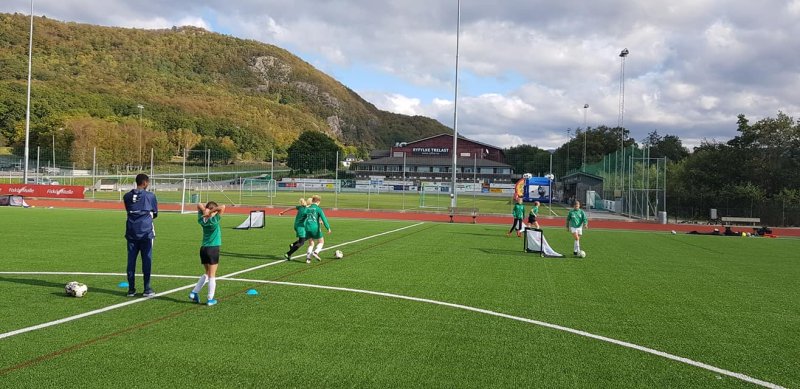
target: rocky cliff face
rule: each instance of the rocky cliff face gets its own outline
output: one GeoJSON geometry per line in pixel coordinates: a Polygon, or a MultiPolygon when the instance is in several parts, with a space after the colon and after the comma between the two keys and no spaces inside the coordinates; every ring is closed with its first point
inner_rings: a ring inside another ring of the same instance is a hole
{"type": "Polygon", "coordinates": [[[252,59],[251,62],[250,70],[256,74],[261,83],[256,88],[257,91],[264,92],[270,92],[282,90],[288,87],[301,94],[306,101],[313,101],[329,109],[335,114],[327,116],[325,120],[329,127],[329,131],[337,137],[341,137],[343,133],[341,128],[345,126],[345,121],[341,116],[343,109],[342,102],[330,93],[326,91],[322,91],[319,86],[313,84],[308,82],[296,80],[292,81],[292,66],[273,56],[260,56],[252,59]]]}

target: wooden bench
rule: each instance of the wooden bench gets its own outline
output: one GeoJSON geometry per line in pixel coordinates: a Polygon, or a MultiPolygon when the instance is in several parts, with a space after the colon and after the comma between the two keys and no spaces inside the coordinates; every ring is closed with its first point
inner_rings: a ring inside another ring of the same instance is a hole
{"type": "Polygon", "coordinates": [[[760,218],[737,217],[721,217],[720,219],[723,224],[730,225],[734,223],[748,223],[754,226],[760,223],[760,218]]]}
{"type": "Polygon", "coordinates": [[[472,216],[472,223],[475,224],[476,222],[476,218],[478,215],[478,208],[453,207],[448,207],[448,211],[450,219],[450,223],[454,223],[454,216],[461,215],[468,216],[472,216]]]}

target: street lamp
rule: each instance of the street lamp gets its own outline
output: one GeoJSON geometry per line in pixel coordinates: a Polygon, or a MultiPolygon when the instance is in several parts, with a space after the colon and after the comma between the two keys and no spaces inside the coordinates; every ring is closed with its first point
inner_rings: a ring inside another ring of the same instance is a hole
{"type": "Polygon", "coordinates": [[[584,145],[583,156],[582,171],[585,172],[586,159],[587,147],[587,134],[586,134],[588,130],[587,121],[587,113],[589,106],[589,104],[585,104],[583,108],[584,108],[584,145]]]}
{"type": "Polygon", "coordinates": [[[620,169],[621,180],[620,181],[620,189],[624,191],[624,159],[625,155],[624,146],[624,88],[625,90],[624,82],[625,78],[624,73],[626,56],[627,57],[630,51],[626,48],[619,53],[620,61],[620,75],[619,100],[618,123],[618,127],[620,131],[621,152],[620,169]]]}
{"type": "Polygon", "coordinates": [[[565,175],[568,174],[569,170],[569,163],[570,161],[569,156],[571,137],[571,129],[567,129],[568,138],[567,145],[567,153],[566,166],[565,175]]]}
{"type": "Polygon", "coordinates": [[[26,124],[25,129],[24,157],[23,184],[27,184],[29,163],[29,153],[30,131],[30,112],[31,90],[32,57],[33,26],[33,0],[31,0],[30,5],[31,10],[30,13],[30,22],[29,45],[28,77],[27,88],[26,124]]]}
{"type": "Polygon", "coordinates": [[[142,104],[138,104],[137,107],[139,110],[139,120],[140,124],[139,129],[139,154],[138,152],[139,159],[139,163],[140,169],[142,166],[142,115],[144,107],[142,104]]]}
{"type": "Polygon", "coordinates": [[[458,133],[458,105],[459,57],[460,34],[461,14],[461,9],[460,0],[457,3],[457,22],[456,47],[455,70],[454,104],[454,115],[453,130],[453,146],[451,151],[452,155],[452,168],[450,202],[450,207],[456,207],[457,203],[456,180],[457,159],[458,133]]]}
{"type": "MultiPolygon", "coordinates": [[[[52,166],[54,172],[56,167],[55,156],[55,136],[56,132],[54,131],[52,134],[52,166]]],[[[63,128],[58,128],[58,132],[63,131],[63,128]]]]}

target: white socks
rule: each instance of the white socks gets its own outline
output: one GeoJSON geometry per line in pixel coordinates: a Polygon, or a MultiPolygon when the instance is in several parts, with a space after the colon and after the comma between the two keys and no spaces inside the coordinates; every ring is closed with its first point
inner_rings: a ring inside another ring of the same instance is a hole
{"type": "Polygon", "coordinates": [[[207,280],[207,278],[206,274],[203,274],[199,279],[196,285],[192,291],[194,293],[199,293],[205,284],[207,280]]]}
{"type": "Polygon", "coordinates": [[[314,253],[314,246],[313,244],[309,244],[306,255],[307,259],[311,257],[312,253],[313,251],[314,253]]]}
{"type": "Polygon", "coordinates": [[[316,245],[316,249],[313,251],[317,254],[319,254],[323,248],[324,242],[321,242],[316,245]]]}
{"type": "Polygon", "coordinates": [[[580,244],[579,240],[576,240],[574,243],[574,252],[579,253],[580,251],[580,244]]]}
{"type": "Polygon", "coordinates": [[[208,300],[213,300],[214,298],[216,286],[216,279],[215,277],[211,277],[208,281],[208,300]]]}
{"type": "Polygon", "coordinates": [[[208,283],[208,300],[213,300],[214,298],[216,286],[216,277],[209,277],[205,274],[200,276],[200,277],[196,285],[192,291],[194,293],[199,293],[205,284],[208,283]]]}

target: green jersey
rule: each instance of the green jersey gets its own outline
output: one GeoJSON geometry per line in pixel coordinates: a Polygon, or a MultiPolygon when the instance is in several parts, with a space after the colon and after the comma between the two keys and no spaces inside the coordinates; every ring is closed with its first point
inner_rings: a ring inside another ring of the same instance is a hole
{"type": "Polygon", "coordinates": [[[537,206],[533,206],[530,211],[530,215],[534,216],[538,216],[539,211],[539,207],[537,206]]]}
{"type": "Polygon", "coordinates": [[[512,216],[516,219],[522,219],[524,215],[524,205],[522,204],[516,203],[518,204],[515,204],[513,209],[512,212],[512,216]]]}
{"type": "Polygon", "coordinates": [[[588,225],[588,221],[584,211],[580,209],[573,209],[568,212],[566,222],[566,226],[569,227],[579,228],[588,225]]]}
{"type": "Polygon", "coordinates": [[[198,210],[198,223],[202,228],[203,234],[201,247],[208,247],[221,246],[221,235],[220,220],[221,218],[219,214],[215,214],[213,217],[205,218],[202,212],[198,210]]]}
{"type": "Polygon", "coordinates": [[[297,211],[294,221],[294,227],[295,229],[304,227],[304,223],[306,219],[307,207],[300,205],[299,205],[295,207],[297,211]]]}
{"type": "Polygon", "coordinates": [[[312,204],[307,208],[306,213],[305,227],[308,232],[312,234],[319,232],[319,222],[321,219],[326,229],[330,230],[330,226],[328,221],[322,209],[318,205],[312,204]]]}

